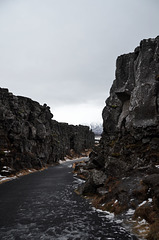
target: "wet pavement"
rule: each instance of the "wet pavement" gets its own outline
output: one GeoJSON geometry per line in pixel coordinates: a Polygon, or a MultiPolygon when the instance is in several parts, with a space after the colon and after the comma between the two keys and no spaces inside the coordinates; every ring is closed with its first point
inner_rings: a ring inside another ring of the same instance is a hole
{"type": "Polygon", "coordinates": [[[0,240],[7,240],[52,240],[56,239],[63,240],[121,240],[138,239],[131,235],[119,224],[118,224],[105,213],[98,212],[91,206],[87,200],[77,195],[74,191],[75,186],[78,184],[78,179],[73,176],[71,166],[73,162],[66,162],[56,166],[50,167],[46,170],[21,177],[12,181],[4,183],[0,185],[0,240]]]}

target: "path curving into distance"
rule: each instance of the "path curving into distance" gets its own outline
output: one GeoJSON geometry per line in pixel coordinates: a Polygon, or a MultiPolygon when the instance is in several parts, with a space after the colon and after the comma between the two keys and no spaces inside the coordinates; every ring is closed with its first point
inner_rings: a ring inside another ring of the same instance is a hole
{"type": "Polygon", "coordinates": [[[99,213],[93,209],[87,200],[79,196],[74,192],[74,188],[77,184],[77,180],[73,175],[71,166],[73,162],[66,162],[61,165],[50,167],[46,170],[21,177],[12,181],[4,183],[0,185],[0,239],[3,240],[78,240],[123,240],[138,239],[135,237],[130,235],[122,226],[107,218],[106,213],[99,213]]]}

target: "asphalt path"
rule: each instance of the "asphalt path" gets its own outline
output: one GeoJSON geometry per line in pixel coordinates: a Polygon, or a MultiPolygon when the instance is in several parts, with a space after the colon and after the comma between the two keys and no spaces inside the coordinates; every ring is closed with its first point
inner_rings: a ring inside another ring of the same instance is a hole
{"type": "Polygon", "coordinates": [[[63,240],[89,240],[97,239],[106,240],[122,240],[137,239],[130,235],[121,225],[117,224],[104,213],[99,213],[93,209],[89,202],[85,199],[77,195],[74,191],[75,186],[78,184],[78,179],[73,176],[71,166],[72,162],[67,162],[56,166],[50,167],[46,170],[33,173],[0,185],[0,239],[3,240],[35,240],[52,240],[56,239],[63,240]]]}

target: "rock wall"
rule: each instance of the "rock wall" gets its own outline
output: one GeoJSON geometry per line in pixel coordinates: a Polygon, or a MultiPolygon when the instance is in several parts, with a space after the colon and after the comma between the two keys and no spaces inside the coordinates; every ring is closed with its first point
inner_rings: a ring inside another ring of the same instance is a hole
{"type": "Polygon", "coordinates": [[[106,101],[106,106],[103,111],[103,132],[99,150],[95,154],[95,159],[92,153],[92,160],[97,166],[102,168],[108,175],[119,175],[127,170],[148,166],[150,164],[159,162],[159,93],[159,36],[155,39],[150,39],[141,41],[140,46],[136,48],[134,52],[117,57],[116,68],[116,78],[114,81],[110,91],[110,96],[106,101]],[[115,170],[113,167],[115,163],[115,170]]]}
{"type": "Polygon", "coordinates": [[[66,123],[60,123],[52,119],[53,116],[49,107],[45,104],[42,106],[37,102],[25,97],[15,96],[6,89],[0,88],[0,171],[2,175],[6,166],[15,171],[27,168],[41,168],[47,164],[51,164],[59,161],[57,160],[62,159],[67,155],[69,155],[71,150],[79,154],[86,148],[91,148],[94,144],[94,135],[87,126],[77,126],[69,125],[66,123]]]}
{"type": "MultiPolygon", "coordinates": [[[[150,231],[147,239],[158,239],[159,233],[159,181],[159,36],[154,39],[149,39],[141,41],[140,46],[135,49],[134,52],[117,57],[116,68],[116,77],[111,88],[109,97],[106,101],[106,105],[102,113],[103,119],[103,131],[99,146],[94,148],[93,152],[90,155],[90,160],[87,165],[83,165],[82,169],[77,167],[79,175],[83,174],[83,178],[86,178],[86,183],[79,188],[79,192],[85,195],[95,194],[95,199],[92,203],[99,208],[113,212],[117,214],[123,213],[129,210],[134,213],[133,218],[139,221],[145,219],[150,225],[150,231]]],[[[129,214],[124,215],[127,219],[129,214]]]]}

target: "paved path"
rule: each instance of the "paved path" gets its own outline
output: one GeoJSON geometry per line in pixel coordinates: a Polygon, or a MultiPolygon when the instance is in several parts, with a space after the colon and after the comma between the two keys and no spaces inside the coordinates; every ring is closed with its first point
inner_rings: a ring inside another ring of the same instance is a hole
{"type": "Polygon", "coordinates": [[[63,240],[93,240],[98,239],[105,240],[123,240],[136,239],[131,236],[120,226],[107,219],[105,213],[97,213],[86,200],[74,193],[73,186],[77,185],[77,180],[73,176],[70,162],[65,163],[54,167],[49,167],[49,169],[41,172],[37,172],[0,185],[0,239],[3,240],[52,240],[56,239],[63,240]]]}

